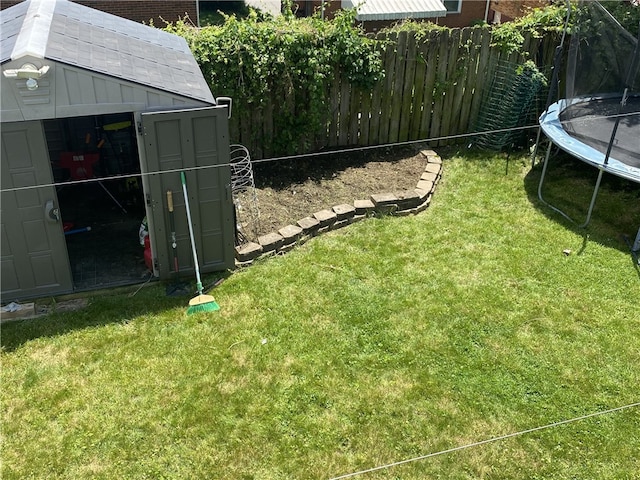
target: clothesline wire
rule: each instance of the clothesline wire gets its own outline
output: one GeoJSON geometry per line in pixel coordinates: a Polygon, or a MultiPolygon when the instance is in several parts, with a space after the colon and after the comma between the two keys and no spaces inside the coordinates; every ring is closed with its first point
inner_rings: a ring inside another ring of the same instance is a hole
{"type": "Polygon", "coordinates": [[[333,477],[329,480],[338,480],[350,478],[361,475],[427,459],[433,457],[495,442],[559,426],[579,421],[598,416],[609,414],[631,408],[640,406],[640,401],[622,406],[581,416],[544,425],[504,435],[498,436],[488,439],[460,446],[399,461],[355,472],[333,477]]]}
{"type": "MultiPolygon", "coordinates": [[[[526,125],[528,126],[515,127],[477,132],[422,139],[376,145],[355,147],[287,156],[273,157],[251,161],[252,164],[257,164],[280,161],[291,160],[295,160],[304,158],[372,150],[377,149],[403,146],[424,143],[444,141],[464,138],[538,128],[538,125],[526,125]]],[[[50,183],[0,189],[1,193],[29,190],[40,188],[61,187],[89,184],[103,181],[118,180],[133,178],[146,177],[175,173],[197,171],[232,166],[231,162],[222,164],[178,168],[158,171],[143,172],[95,178],[50,183]]]]}

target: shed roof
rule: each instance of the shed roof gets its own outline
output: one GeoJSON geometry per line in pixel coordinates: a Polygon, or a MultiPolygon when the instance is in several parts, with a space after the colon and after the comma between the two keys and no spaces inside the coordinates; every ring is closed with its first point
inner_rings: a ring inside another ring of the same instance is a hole
{"type": "Polygon", "coordinates": [[[438,0],[366,0],[363,2],[359,0],[343,0],[342,4],[344,8],[357,8],[356,19],[361,21],[384,20],[394,20],[410,18],[430,18],[446,16],[447,10],[442,1],[438,0]]]}
{"type": "Polygon", "coordinates": [[[215,103],[213,96],[186,42],[183,38],[158,29],[65,0],[28,0],[0,12],[0,63],[29,56],[56,61],[199,100],[215,103]]]}

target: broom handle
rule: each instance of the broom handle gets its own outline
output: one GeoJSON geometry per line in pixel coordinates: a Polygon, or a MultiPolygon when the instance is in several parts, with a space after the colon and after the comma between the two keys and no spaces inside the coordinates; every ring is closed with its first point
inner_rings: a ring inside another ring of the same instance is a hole
{"type": "Polygon", "coordinates": [[[168,209],[170,213],[173,213],[174,209],[173,201],[172,192],[171,190],[167,190],[166,196],[167,194],[167,199],[168,209]]]}
{"type": "Polygon", "coordinates": [[[201,295],[203,289],[201,281],[200,276],[198,261],[193,230],[187,191],[185,174],[182,172],[180,172],[183,192],[184,196],[189,228],[192,251],[194,259],[194,263],[197,283],[196,287],[199,294],[201,295]]]}

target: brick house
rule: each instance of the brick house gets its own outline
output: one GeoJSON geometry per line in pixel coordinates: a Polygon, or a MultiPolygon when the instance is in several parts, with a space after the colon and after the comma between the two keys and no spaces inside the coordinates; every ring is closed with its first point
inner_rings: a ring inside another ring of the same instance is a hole
{"type": "MultiPolygon", "coordinates": [[[[403,18],[422,18],[444,26],[453,27],[461,27],[468,26],[480,21],[486,21],[490,23],[498,23],[520,17],[530,9],[550,4],[550,0],[421,0],[425,7],[422,15],[414,15],[407,13],[394,19],[371,19],[371,15],[362,23],[367,31],[376,31],[403,18]]],[[[125,18],[143,23],[153,22],[160,27],[164,20],[171,22],[187,16],[197,25],[199,16],[198,7],[201,0],[128,0],[124,1],[102,0],[71,0],[77,3],[125,18]]],[[[309,16],[318,10],[324,10],[324,14],[330,19],[339,8],[350,8],[358,4],[360,0],[294,0],[294,7],[298,16],[309,16]]],[[[245,0],[247,4],[273,12],[278,10],[279,0],[245,0]]],[[[401,0],[377,0],[382,4],[397,10],[414,3],[401,0]]],[[[25,0],[1,0],[0,9],[4,9],[25,0]]],[[[383,15],[387,18],[393,14],[383,15]]]]}
{"type": "Polygon", "coordinates": [[[531,9],[544,7],[552,3],[548,0],[491,0],[491,9],[493,12],[493,22],[498,23],[512,20],[527,14],[531,9]]]}
{"type": "MultiPolygon", "coordinates": [[[[169,22],[188,16],[195,23],[197,23],[198,17],[198,0],[129,0],[125,1],[101,0],[71,0],[77,3],[86,6],[141,23],[148,23],[152,20],[154,24],[160,27],[164,25],[163,19],[169,22]]],[[[24,0],[3,0],[0,4],[0,10],[4,9],[22,2],[24,0]]]]}
{"type": "MultiPolygon", "coordinates": [[[[378,0],[375,14],[364,13],[360,15],[362,24],[367,31],[376,31],[404,18],[422,19],[453,28],[468,26],[478,22],[485,21],[489,23],[496,23],[513,19],[526,14],[529,9],[549,4],[551,0],[422,0],[422,2],[405,2],[401,0],[378,0]],[[423,5],[423,10],[414,14],[408,12],[400,13],[396,12],[404,6],[409,10],[419,3],[423,5]],[[394,10],[397,15],[393,18],[394,10]],[[386,8],[387,12],[381,13],[386,8]]],[[[339,8],[351,8],[359,4],[357,0],[298,0],[294,2],[298,16],[310,16],[315,11],[323,9],[326,16],[331,17],[339,8]]]]}

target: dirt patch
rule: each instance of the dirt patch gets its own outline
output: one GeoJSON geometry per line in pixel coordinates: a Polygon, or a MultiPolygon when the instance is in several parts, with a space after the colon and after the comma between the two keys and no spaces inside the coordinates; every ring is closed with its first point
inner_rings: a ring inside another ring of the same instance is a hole
{"type": "Polygon", "coordinates": [[[260,236],[273,232],[321,210],[342,204],[352,204],[356,200],[368,199],[372,194],[414,189],[425,168],[427,161],[420,151],[428,147],[424,144],[398,147],[371,149],[354,152],[330,154],[269,162],[261,162],[254,164],[255,197],[249,192],[236,196],[238,223],[246,240],[254,241],[260,236]]]}

